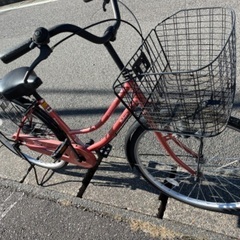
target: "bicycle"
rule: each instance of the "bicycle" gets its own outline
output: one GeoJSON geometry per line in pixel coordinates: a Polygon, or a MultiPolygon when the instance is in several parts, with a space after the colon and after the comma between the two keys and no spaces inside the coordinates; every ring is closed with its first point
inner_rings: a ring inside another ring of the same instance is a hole
{"type": "MultiPolygon", "coordinates": [[[[83,28],[70,24],[57,25],[50,29],[38,28],[30,39],[1,56],[1,60],[6,64],[15,60],[35,48],[41,51],[30,67],[21,67],[13,70],[4,76],[0,82],[1,100],[0,107],[1,123],[0,141],[11,151],[32,164],[49,169],[59,169],[69,163],[88,169],[94,168],[104,157],[108,157],[111,150],[110,142],[122,128],[132,115],[136,120],[129,129],[125,141],[125,152],[131,168],[135,167],[148,182],[165,194],[190,205],[212,211],[229,212],[240,210],[240,165],[238,156],[228,157],[229,152],[223,153],[223,157],[218,156],[222,152],[217,143],[221,141],[235,143],[232,137],[240,131],[240,119],[231,116],[236,86],[235,12],[226,8],[209,8],[181,10],[161,22],[144,38],[139,30],[121,18],[117,0],[111,0],[114,17],[114,23],[107,28],[103,36],[97,36],[89,32],[89,28],[105,21],[83,28]],[[50,56],[55,47],[72,36],[77,36],[96,44],[103,44],[120,70],[120,74],[113,86],[116,97],[98,122],[90,127],[72,130],[41,96],[36,92],[42,81],[34,71],[35,67],[50,56]],[[142,43],[127,64],[123,63],[111,43],[116,40],[117,31],[123,22],[133,27],[142,38],[142,43]],[[101,128],[122,102],[125,107],[107,134],[96,142],[83,143],[78,135],[89,133],[101,128]],[[71,34],[52,47],[49,46],[51,37],[67,32],[71,34]]],[[[110,2],[109,0],[103,0],[103,9],[110,2]]]]}

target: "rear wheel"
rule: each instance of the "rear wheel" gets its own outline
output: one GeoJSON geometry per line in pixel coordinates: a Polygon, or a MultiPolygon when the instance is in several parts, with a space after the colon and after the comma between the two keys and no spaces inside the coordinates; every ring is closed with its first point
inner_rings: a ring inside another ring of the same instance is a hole
{"type": "MultiPolygon", "coordinates": [[[[1,99],[0,110],[0,142],[13,152],[31,163],[44,168],[51,169],[58,169],[64,167],[67,163],[62,160],[54,160],[51,156],[34,151],[27,147],[25,143],[20,141],[15,141],[14,137],[19,130],[19,133],[30,137],[47,139],[64,141],[65,138],[63,133],[60,128],[56,125],[46,113],[38,107],[34,108],[33,112],[29,114],[24,122],[23,126],[19,127],[20,122],[25,114],[26,110],[30,105],[30,103],[25,101],[24,103],[17,101],[11,102],[1,99]]],[[[49,150],[54,152],[54,149],[49,150]]]]}
{"type": "MultiPolygon", "coordinates": [[[[156,133],[144,130],[139,124],[135,124],[130,135],[127,151],[130,160],[148,181],[157,188],[169,196],[193,206],[215,211],[240,210],[240,124],[233,126],[230,122],[225,131],[218,136],[203,139],[203,155],[198,159],[198,151],[201,140],[192,136],[187,137],[185,136],[156,133]],[[162,140],[163,144],[158,141],[159,135],[162,140]],[[180,164],[175,161],[180,158],[180,164]],[[184,166],[185,163],[192,172],[184,166]],[[165,150],[169,147],[170,151],[165,150]]],[[[240,122],[238,119],[231,118],[230,121],[240,122]]]]}

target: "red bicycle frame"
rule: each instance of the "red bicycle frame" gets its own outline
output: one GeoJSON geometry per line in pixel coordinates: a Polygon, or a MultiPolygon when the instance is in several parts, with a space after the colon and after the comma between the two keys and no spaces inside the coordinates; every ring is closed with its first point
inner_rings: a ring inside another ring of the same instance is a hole
{"type": "MultiPolygon", "coordinates": [[[[108,120],[120,104],[122,99],[132,88],[136,89],[136,84],[134,81],[130,81],[124,85],[124,86],[103,115],[97,123],[87,128],[79,129],[70,129],[68,126],[42,97],[38,102],[39,104],[59,126],[67,135],[71,143],[71,147],[68,147],[67,149],[61,157],[60,159],[85,168],[90,168],[94,167],[97,161],[95,153],[110,142],[116,135],[116,134],[131,116],[131,113],[126,107],[106,134],[98,141],[89,146],[87,146],[81,141],[77,135],[90,133],[102,127],[108,120]],[[84,161],[79,161],[78,155],[84,157],[84,161]]],[[[21,134],[20,131],[15,134],[14,138],[22,142],[30,149],[39,153],[51,156],[57,148],[62,142],[58,140],[54,140],[34,137],[25,134],[21,134]]],[[[178,141],[175,137],[170,134],[166,135],[160,132],[155,132],[156,138],[162,146],[173,159],[174,160],[185,169],[192,174],[196,172],[188,166],[180,159],[174,153],[167,143],[170,139],[187,152],[194,156],[198,155],[187,148],[187,147],[178,141]]],[[[144,96],[138,93],[131,103],[129,107],[133,111],[137,106],[145,101],[144,96]]],[[[23,122],[25,121],[23,117],[23,122]]]]}

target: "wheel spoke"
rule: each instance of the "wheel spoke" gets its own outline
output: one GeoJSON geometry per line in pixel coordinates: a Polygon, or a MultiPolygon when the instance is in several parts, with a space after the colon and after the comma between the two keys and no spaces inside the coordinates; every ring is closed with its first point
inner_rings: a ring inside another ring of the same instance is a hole
{"type": "Polygon", "coordinates": [[[228,128],[221,134],[217,135],[216,137],[203,139],[202,152],[202,157],[198,160],[196,156],[198,152],[200,141],[194,137],[177,137],[162,135],[163,137],[160,142],[165,140],[165,144],[160,144],[156,139],[156,135],[149,131],[146,131],[138,125],[131,135],[132,143],[129,147],[133,152],[134,159],[137,168],[147,180],[160,190],[172,197],[191,205],[198,207],[215,211],[240,210],[240,146],[238,146],[240,134],[240,130],[228,128]],[[175,160],[171,158],[172,154],[168,154],[168,148],[185,164],[196,172],[196,174],[190,174],[184,167],[178,165],[175,160]]]}

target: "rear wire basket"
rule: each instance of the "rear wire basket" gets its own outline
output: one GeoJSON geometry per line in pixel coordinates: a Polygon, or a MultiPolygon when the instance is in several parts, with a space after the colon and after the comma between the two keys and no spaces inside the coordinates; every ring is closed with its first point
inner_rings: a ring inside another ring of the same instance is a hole
{"type": "MultiPolygon", "coordinates": [[[[11,102],[2,96],[0,96],[0,122],[1,132],[5,134],[6,134],[10,131],[11,133],[12,128],[15,128],[17,130],[21,123],[25,113],[25,111],[21,108],[11,102]]],[[[10,137],[12,136],[7,136],[10,137]]]]}
{"type": "Polygon", "coordinates": [[[149,34],[137,51],[130,60],[116,81],[113,86],[114,92],[118,96],[122,88],[127,90],[126,83],[131,85],[132,90],[127,93],[121,101],[132,113],[135,118],[148,130],[155,130],[204,137],[208,137],[216,135],[222,132],[225,128],[229,119],[234,99],[236,84],[236,52],[235,29],[235,15],[232,10],[223,8],[204,8],[200,9],[195,9],[183,10],[176,13],[157,25],[149,34]],[[141,98],[139,107],[132,110],[132,106],[141,98]]]}

